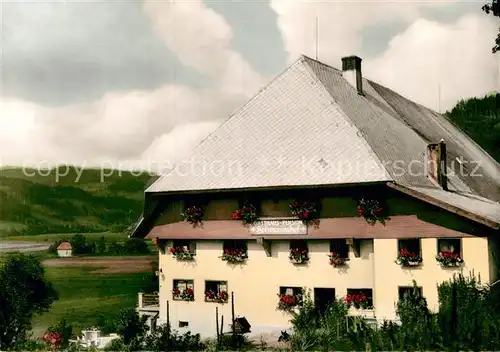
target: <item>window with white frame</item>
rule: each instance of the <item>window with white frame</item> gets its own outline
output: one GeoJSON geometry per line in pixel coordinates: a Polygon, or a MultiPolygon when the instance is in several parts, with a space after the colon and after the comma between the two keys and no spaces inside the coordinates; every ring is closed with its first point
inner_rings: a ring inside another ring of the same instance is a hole
{"type": "Polygon", "coordinates": [[[176,279],[173,282],[172,298],[175,300],[194,301],[194,281],[192,280],[176,279]]]}
{"type": "Polygon", "coordinates": [[[205,283],[205,301],[210,302],[227,302],[228,298],[229,298],[227,281],[210,281],[206,280],[205,283]]]}

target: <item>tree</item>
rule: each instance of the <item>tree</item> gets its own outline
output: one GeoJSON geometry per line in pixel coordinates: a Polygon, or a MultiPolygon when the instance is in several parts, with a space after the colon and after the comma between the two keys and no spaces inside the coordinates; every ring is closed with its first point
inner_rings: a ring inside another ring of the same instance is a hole
{"type": "MultiPolygon", "coordinates": [[[[496,17],[500,17],[500,1],[498,0],[492,0],[492,4],[487,4],[482,7],[482,10],[487,14],[491,14],[496,17]]],[[[495,45],[492,49],[492,52],[495,53],[499,51],[500,51],[500,34],[499,32],[495,41],[495,45]]]]}
{"type": "Polygon", "coordinates": [[[70,242],[72,246],[72,253],[75,255],[84,254],[87,252],[87,248],[86,239],[83,235],[79,234],[75,234],[71,239],[70,242]]]}
{"type": "Polygon", "coordinates": [[[149,249],[147,244],[143,239],[133,238],[132,238],[127,240],[124,244],[124,248],[123,249],[125,254],[145,254],[149,253],[149,249]]]}
{"type": "Polygon", "coordinates": [[[492,94],[479,98],[475,98],[459,101],[452,110],[445,113],[448,118],[477,143],[495,159],[500,163],[500,94],[492,94]]]}
{"type": "Polygon", "coordinates": [[[5,263],[0,269],[0,333],[0,350],[5,350],[25,340],[27,331],[31,329],[31,319],[34,314],[41,313],[48,310],[53,302],[59,298],[51,283],[46,280],[43,267],[38,259],[31,255],[17,254],[9,257],[5,263]]]}
{"type": "Polygon", "coordinates": [[[106,251],[106,242],[104,236],[101,236],[97,242],[96,247],[97,245],[96,252],[100,254],[104,254],[106,251]]]}
{"type": "Polygon", "coordinates": [[[148,329],[147,325],[145,323],[147,316],[140,318],[137,312],[132,308],[127,309],[122,309],[119,314],[114,324],[118,334],[123,338],[123,342],[127,345],[131,343],[132,340],[138,340],[142,338],[148,329]]]}

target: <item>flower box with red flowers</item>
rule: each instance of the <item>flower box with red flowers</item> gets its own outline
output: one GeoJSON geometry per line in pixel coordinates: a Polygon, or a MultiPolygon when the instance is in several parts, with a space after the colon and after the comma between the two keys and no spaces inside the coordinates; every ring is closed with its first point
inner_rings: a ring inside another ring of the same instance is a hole
{"type": "Polygon", "coordinates": [[[43,336],[43,341],[48,345],[54,348],[54,350],[58,349],[58,347],[62,344],[63,340],[62,335],[60,332],[56,331],[47,331],[43,336]]]}
{"type": "Polygon", "coordinates": [[[299,299],[298,297],[294,295],[282,294],[278,294],[279,300],[277,309],[285,311],[289,311],[295,307],[299,304],[299,299]]]}
{"type": "Polygon", "coordinates": [[[401,249],[396,260],[396,264],[406,267],[419,266],[422,262],[422,257],[417,253],[411,252],[404,248],[402,249],[401,249]]]}
{"type": "Polygon", "coordinates": [[[242,220],[244,225],[250,225],[254,223],[258,220],[258,217],[256,207],[250,204],[251,205],[245,205],[241,208],[236,210],[232,213],[232,219],[235,220],[242,220]]]}
{"type": "Polygon", "coordinates": [[[378,221],[384,224],[387,218],[384,214],[384,208],[378,200],[370,199],[362,199],[358,202],[357,209],[358,215],[365,218],[366,222],[373,225],[378,221]]]}
{"type": "Polygon", "coordinates": [[[305,249],[295,248],[297,249],[290,249],[290,253],[289,256],[290,262],[294,263],[295,264],[304,264],[308,262],[309,260],[308,251],[309,250],[305,249]]]}
{"type": "Polygon", "coordinates": [[[195,254],[190,252],[187,248],[183,247],[170,247],[169,251],[176,259],[181,260],[193,260],[195,255],[195,254]]]}
{"type": "Polygon", "coordinates": [[[366,294],[362,293],[350,293],[352,294],[347,294],[345,298],[344,299],[344,303],[349,307],[353,307],[356,309],[372,309],[372,308],[369,303],[368,297],[366,294]]]}
{"type": "Polygon", "coordinates": [[[194,290],[191,288],[187,288],[183,290],[182,291],[177,288],[176,288],[172,291],[173,295],[173,299],[176,300],[190,301],[194,301],[194,290]]]}
{"type": "Polygon", "coordinates": [[[463,264],[464,262],[463,258],[461,257],[460,253],[449,251],[442,251],[436,256],[436,260],[443,266],[448,267],[459,266],[463,264]]]}
{"type": "Polygon", "coordinates": [[[240,263],[246,260],[248,257],[247,251],[243,249],[225,249],[223,254],[221,257],[223,261],[226,261],[230,263],[240,263]]]}
{"type": "Polygon", "coordinates": [[[225,291],[216,292],[211,290],[205,292],[205,301],[210,302],[226,303],[228,300],[229,296],[227,292],[225,291]]]}
{"type": "Polygon", "coordinates": [[[204,211],[203,207],[199,206],[190,206],[192,207],[187,207],[183,213],[181,213],[181,217],[182,215],[186,221],[190,223],[194,226],[198,226],[197,225],[202,222],[203,214],[204,216],[204,211]]]}
{"type": "Polygon", "coordinates": [[[317,203],[313,202],[304,202],[294,201],[289,204],[289,208],[291,209],[293,215],[297,217],[301,220],[305,222],[316,219],[318,215],[317,203]]]}
{"type": "Polygon", "coordinates": [[[334,252],[333,252],[328,255],[329,257],[329,264],[335,267],[339,267],[342,266],[347,265],[347,261],[349,261],[349,258],[343,257],[338,253],[334,252]]]}

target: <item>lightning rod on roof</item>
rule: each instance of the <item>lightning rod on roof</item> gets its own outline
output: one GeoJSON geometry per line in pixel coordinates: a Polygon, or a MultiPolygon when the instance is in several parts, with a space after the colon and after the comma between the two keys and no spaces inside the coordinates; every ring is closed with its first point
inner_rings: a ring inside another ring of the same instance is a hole
{"type": "Polygon", "coordinates": [[[438,87],[438,111],[441,115],[441,86],[439,82],[438,87]]]}
{"type": "Polygon", "coordinates": [[[318,60],[318,46],[319,36],[318,31],[319,33],[318,24],[318,18],[316,15],[315,22],[315,59],[318,60]]]}

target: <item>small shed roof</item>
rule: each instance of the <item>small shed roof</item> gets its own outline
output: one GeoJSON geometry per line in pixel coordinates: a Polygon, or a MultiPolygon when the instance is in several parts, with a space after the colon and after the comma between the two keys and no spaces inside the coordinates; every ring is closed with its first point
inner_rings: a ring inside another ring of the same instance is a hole
{"type": "Polygon", "coordinates": [[[57,250],[71,250],[72,248],[71,243],[69,242],[62,242],[57,248],[57,250]]]}

